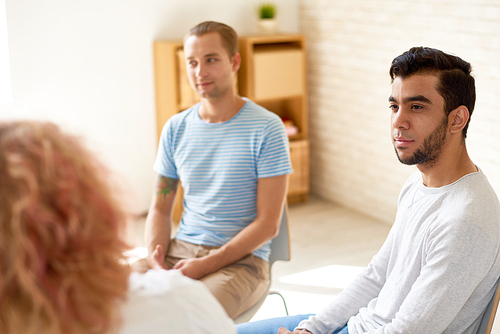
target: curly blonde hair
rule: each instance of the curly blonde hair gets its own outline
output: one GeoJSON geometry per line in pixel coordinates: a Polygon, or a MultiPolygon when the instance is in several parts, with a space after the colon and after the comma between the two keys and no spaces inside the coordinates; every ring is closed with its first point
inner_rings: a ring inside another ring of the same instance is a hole
{"type": "Polygon", "coordinates": [[[54,124],[37,122],[9,122],[0,124],[0,333],[52,333],[110,333],[120,326],[119,306],[125,298],[130,271],[123,254],[128,247],[120,237],[125,223],[125,216],[106,180],[109,175],[104,167],[80,144],[78,139],[63,133],[54,124]]]}

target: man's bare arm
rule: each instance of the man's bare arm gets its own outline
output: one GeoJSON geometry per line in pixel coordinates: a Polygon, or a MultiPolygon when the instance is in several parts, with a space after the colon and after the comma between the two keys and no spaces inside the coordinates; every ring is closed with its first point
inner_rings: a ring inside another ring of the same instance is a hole
{"type": "Polygon", "coordinates": [[[287,189],[288,179],[287,175],[258,179],[257,202],[257,215],[256,219],[235,236],[235,237],[215,252],[207,256],[194,259],[187,259],[179,261],[174,267],[181,270],[183,274],[189,277],[197,279],[216,271],[221,268],[237,261],[256,250],[264,243],[278,234],[281,217],[287,189]]]}
{"type": "Polygon", "coordinates": [[[179,180],[158,175],[155,191],[146,220],[145,229],[145,240],[148,251],[147,261],[150,268],[165,268],[164,257],[169,247],[171,228],[171,214],[178,182],[179,180]]]}

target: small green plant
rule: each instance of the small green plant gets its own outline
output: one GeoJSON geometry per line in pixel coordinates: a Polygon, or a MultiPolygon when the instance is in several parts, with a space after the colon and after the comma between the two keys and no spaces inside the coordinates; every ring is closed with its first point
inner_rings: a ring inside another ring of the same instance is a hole
{"type": "Polygon", "coordinates": [[[275,17],[276,13],[276,5],[268,2],[269,3],[263,3],[259,5],[258,10],[259,18],[262,19],[271,19],[275,17]]]}

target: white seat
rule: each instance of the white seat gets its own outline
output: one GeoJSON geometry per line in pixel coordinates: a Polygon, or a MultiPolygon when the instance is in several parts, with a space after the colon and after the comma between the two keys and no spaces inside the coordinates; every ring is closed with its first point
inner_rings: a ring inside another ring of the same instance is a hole
{"type": "Polygon", "coordinates": [[[279,234],[272,240],[269,261],[269,284],[265,292],[258,302],[233,320],[237,324],[249,321],[258,311],[266,299],[269,294],[276,294],[280,296],[284,302],[284,306],[287,316],[288,312],[286,307],[286,303],[282,295],[277,291],[270,291],[272,267],[273,263],[278,260],[286,261],[290,261],[290,242],[288,224],[288,208],[285,203],[283,210],[282,218],[281,218],[279,234]]]}

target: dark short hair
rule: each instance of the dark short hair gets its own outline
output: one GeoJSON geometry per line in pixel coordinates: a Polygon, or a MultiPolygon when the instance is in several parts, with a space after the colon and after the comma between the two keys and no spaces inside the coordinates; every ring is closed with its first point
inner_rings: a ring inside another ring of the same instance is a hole
{"type": "Polygon", "coordinates": [[[191,29],[185,37],[184,42],[190,36],[197,36],[197,37],[213,32],[217,32],[220,36],[224,47],[227,51],[230,57],[233,57],[238,51],[238,38],[237,34],[234,29],[227,25],[219,22],[211,21],[206,21],[197,25],[191,29]]]}
{"type": "Polygon", "coordinates": [[[476,96],[475,89],[475,82],[474,78],[471,74],[472,68],[471,64],[456,56],[448,54],[436,49],[425,47],[414,47],[393,59],[389,72],[392,83],[396,77],[405,78],[415,74],[435,74],[438,78],[438,85],[436,89],[443,98],[445,104],[444,108],[447,116],[453,110],[462,105],[466,106],[469,111],[469,119],[462,132],[464,139],[466,137],[471,115],[474,109],[476,96]]]}

